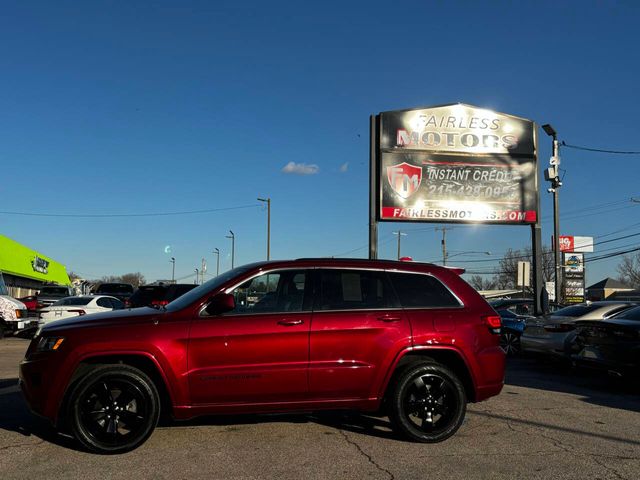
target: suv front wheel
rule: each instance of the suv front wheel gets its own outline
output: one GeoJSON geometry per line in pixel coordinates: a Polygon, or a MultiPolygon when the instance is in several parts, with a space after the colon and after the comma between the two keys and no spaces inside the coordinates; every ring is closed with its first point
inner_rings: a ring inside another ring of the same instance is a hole
{"type": "Polygon", "coordinates": [[[414,441],[426,443],[433,443],[445,440],[454,434],[463,422],[466,410],[466,397],[464,387],[456,375],[448,368],[438,363],[431,362],[417,364],[409,367],[400,374],[391,396],[389,416],[394,429],[414,441]]]}
{"type": "Polygon", "coordinates": [[[160,410],[159,394],[152,380],[143,372],[136,368],[124,365],[108,365],[92,370],[75,386],[69,397],[67,418],[73,435],[86,449],[99,453],[109,454],[126,452],[139,446],[151,435],[158,421],[160,410]]]}

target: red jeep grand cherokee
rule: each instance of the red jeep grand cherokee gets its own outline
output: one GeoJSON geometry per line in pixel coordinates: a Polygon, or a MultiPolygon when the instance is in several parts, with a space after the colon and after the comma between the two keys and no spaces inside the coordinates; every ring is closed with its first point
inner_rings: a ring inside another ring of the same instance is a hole
{"type": "Polygon", "coordinates": [[[438,442],[454,434],[463,421],[467,401],[478,402],[502,391],[505,359],[499,344],[500,319],[482,297],[452,270],[428,264],[361,260],[302,259],[256,263],[236,268],[186,293],[161,310],[146,307],[78,317],[49,323],[34,338],[20,367],[21,387],[32,410],[60,427],[68,428],[84,447],[103,454],[128,451],[142,444],[152,434],[162,408],[177,419],[214,414],[350,409],[373,412],[385,409],[397,431],[417,442],[438,442]]]}

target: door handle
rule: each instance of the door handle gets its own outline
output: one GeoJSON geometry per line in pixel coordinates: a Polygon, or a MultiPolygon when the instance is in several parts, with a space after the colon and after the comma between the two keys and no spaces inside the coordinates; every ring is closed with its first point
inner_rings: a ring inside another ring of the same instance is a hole
{"type": "Polygon", "coordinates": [[[291,326],[300,325],[304,323],[303,320],[281,320],[277,322],[280,325],[287,326],[291,326]]]}
{"type": "Polygon", "coordinates": [[[380,321],[387,322],[397,322],[401,320],[401,318],[399,317],[386,315],[376,318],[380,321]]]}

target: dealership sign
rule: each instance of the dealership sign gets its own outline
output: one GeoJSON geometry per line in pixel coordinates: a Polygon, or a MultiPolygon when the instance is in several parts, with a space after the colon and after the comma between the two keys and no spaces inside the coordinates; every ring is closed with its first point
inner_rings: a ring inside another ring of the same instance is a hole
{"type": "Polygon", "coordinates": [[[534,123],[528,120],[463,104],[453,104],[431,108],[386,112],[379,114],[376,177],[378,187],[377,219],[382,221],[471,222],[506,224],[534,224],[538,218],[538,196],[534,123]]]}
{"type": "Polygon", "coordinates": [[[563,284],[564,292],[564,302],[570,304],[585,302],[585,266],[583,253],[563,252],[564,280],[563,284]]]}
{"type": "Polygon", "coordinates": [[[593,237],[573,236],[564,236],[560,235],[559,238],[560,251],[565,252],[578,252],[589,253],[594,251],[593,248],[594,242],[593,237]]]}

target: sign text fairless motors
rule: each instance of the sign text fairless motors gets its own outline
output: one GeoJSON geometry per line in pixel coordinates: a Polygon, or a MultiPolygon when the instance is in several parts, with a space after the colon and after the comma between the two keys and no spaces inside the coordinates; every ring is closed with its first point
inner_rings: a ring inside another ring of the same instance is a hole
{"type": "Polygon", "coordinates": [[[463,104],[455,104],[425,109],[385,112],[381,114],[378,173],[379,197],[378,220],[399,221],[470,222],[511,224],[536,223],[538,202],[534,124],[528,120],[463,104]]]}

